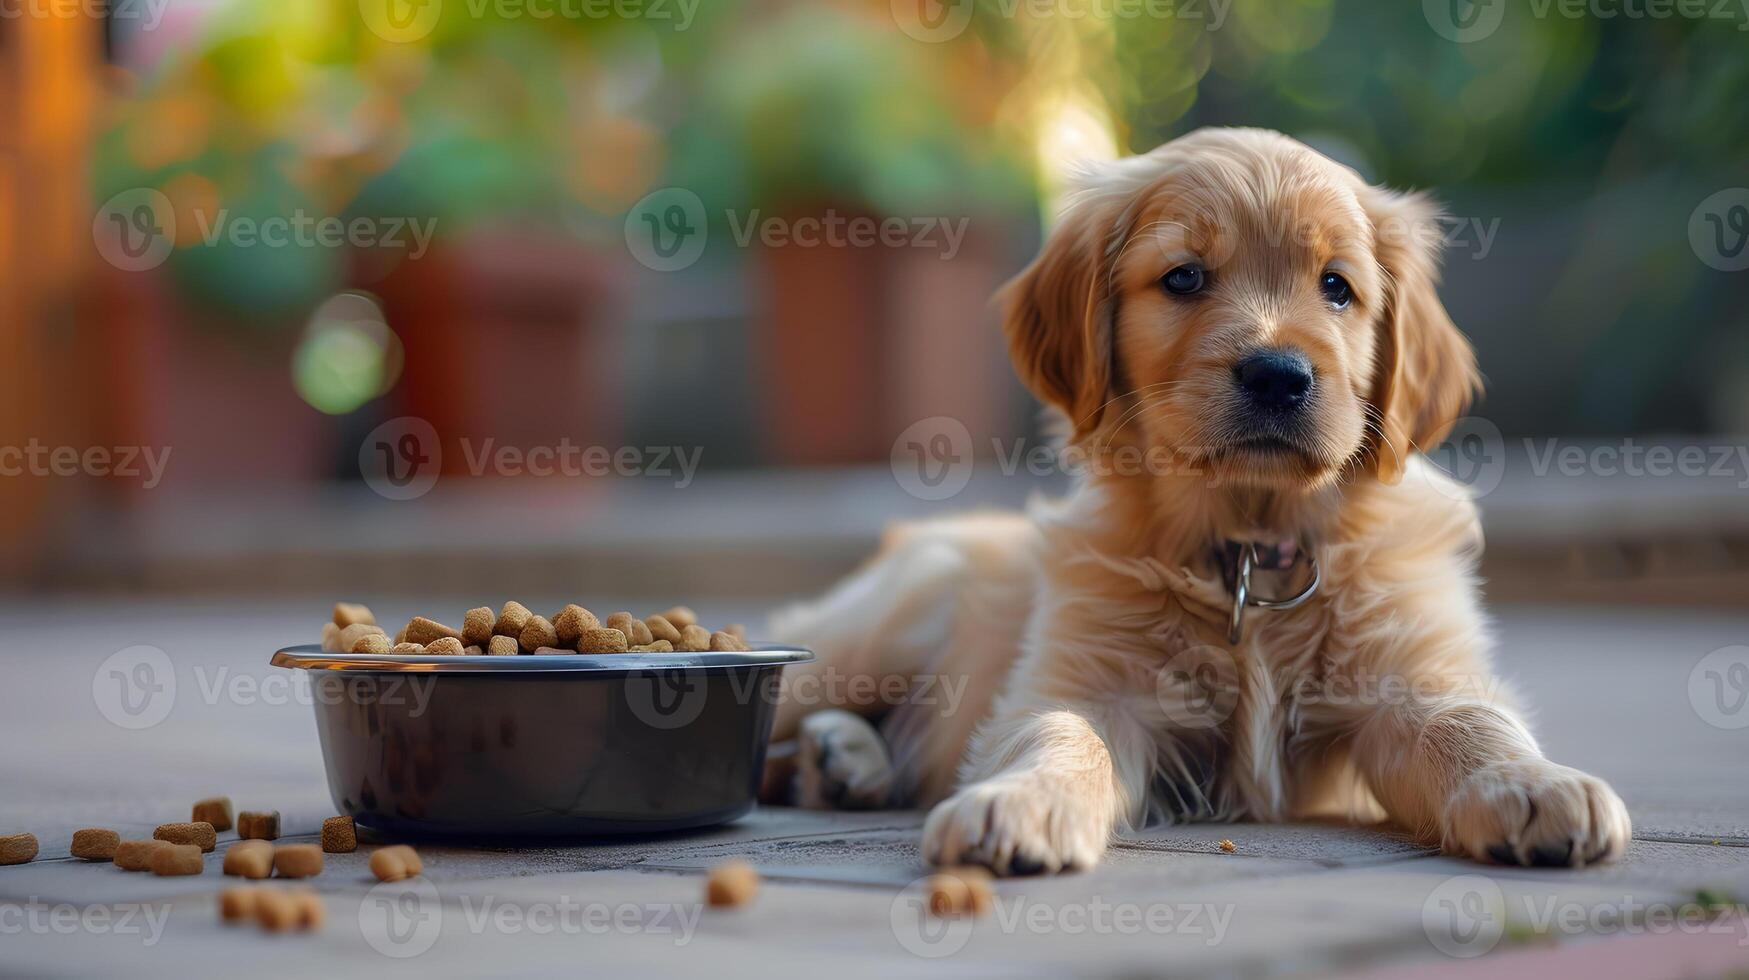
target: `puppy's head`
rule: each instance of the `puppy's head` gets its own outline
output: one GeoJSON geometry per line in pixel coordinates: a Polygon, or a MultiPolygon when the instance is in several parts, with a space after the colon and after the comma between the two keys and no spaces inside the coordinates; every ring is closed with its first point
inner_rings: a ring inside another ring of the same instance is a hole
{"type": "Polygon", "coordinates": [[[1171,458],[1240,485],[1303,491],[1331,482],[1353,464],[1364,463],[1389,482],[1400,478],[1409,453],[1438,443],[1479,386],[1473,353],[1436,296],[1439,235],[1436,210],[1424,199],[1367,185],[1355,172],[1282,135],[1258,130],[1201,130],[1092,174],[1035,262],[1004,289],[1005,327],[1016,368],[1034,393],[1072,420],[1075,441],[1096,454],[1120,438],[1167,450],[1171,458]]]}

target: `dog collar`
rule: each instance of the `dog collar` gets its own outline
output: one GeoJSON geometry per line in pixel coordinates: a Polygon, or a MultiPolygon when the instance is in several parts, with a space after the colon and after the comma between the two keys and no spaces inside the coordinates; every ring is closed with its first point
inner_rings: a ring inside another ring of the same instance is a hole
{"type": "Polygon", "coordinates": [[[1282,541],[1264,542],[1227,540],[1218,548],[1218,557],[1233,597],[1228,636],[1229,644],[1238,644],[1242,636],[1243,619],[1247,606],[1268,610],[1287,610],[1301,605],[1313,596],[1321,583],[1321,573],[1316,559],[1309,550],[1302,550],[1296,541],[1288,539],[1282,541]],[[1309,583],[1296,595],[1281,599],[1265,599],[1250,595],[1250,577],[1255,569],[1286,571],[1291,569],[1303,555],[1310,572],[1309,583]]]}

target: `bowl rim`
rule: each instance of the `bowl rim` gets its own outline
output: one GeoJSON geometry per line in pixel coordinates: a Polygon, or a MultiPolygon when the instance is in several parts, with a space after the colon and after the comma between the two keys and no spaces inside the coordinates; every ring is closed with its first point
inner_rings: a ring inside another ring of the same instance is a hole
{"type": "Polygon", "coordinates": [[[806,648],[757,643],[747,652],[647,653],[625,654],[441,655],[415,654],[349,654],[322,650],[320,644],[301,644],[279,648],[269,660],[273,666],[292,669],[378,673],[583,673],[609,676],[672,670],[721,670],[750,667],[779,666],[813,661],[816,655],[806,648]]]}

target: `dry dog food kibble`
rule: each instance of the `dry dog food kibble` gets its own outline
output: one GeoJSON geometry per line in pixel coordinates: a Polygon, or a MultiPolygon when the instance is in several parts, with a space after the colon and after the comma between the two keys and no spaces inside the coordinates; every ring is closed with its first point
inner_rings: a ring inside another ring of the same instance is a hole
{"type": "Polygon", "coordinates": [[[0,837],[0,865],[12,865],[26,863],[36,858],[39,846],[37,840],[30,832],[0,837]]]}
{"type": "Polygon", "coordinates": [[[677,605],[660,614],[669,621],[675,628],[683,630],[687,625],[698,625],[699,621],[697,616],[689,607],[677,605]]]}
{"type": "Polygon", "coordinates": [[[329,853],[349,853],[355,851],[357,845],[355,823],[351,816],[335,816],[324,820],[321,833],[321,846],[323,851],[329,853]]]}
{"type": "Polygon", "coordinates": [[[278,932],[289,931],[297,925],[300,915],[299,905],[290,893],[271,889],[260,889],[254,903],[254,914],[260,927],[270,932],[278,932]]]}
{"type": "Polygon", "coordinates": [[[167,846],[164,842],[156,840],[123,840],[118,843],[113,860],[115,865],[125,871],[144,871],[150,868],[152,854],[160,847],[167,846]]]}
{"type": "Polygon", "coordinates": [[[709,635],[709,647],[710,651],[729,652],[743,652],[747,650],[747,646],[731,634],[725,631],[717,631],[709,635]]]}
{"type": "Polygon", "coordinates": [[[433,655],[461,655],[465,653],[465,648],[459,639],[452,637],[440,637],[426,644],[425,653],[433,655]]]}
{"type": "Polygon", "coordinates": [[[244,887],[224,889],[219,896],[219,909],[221,920],[233,923],[254,917],[257,898],[263,889],[244,887]]]}
{"type": "Polygon", "coordinates": [[[294,893],[298,916],[298,928],[308,931],[320,930],[325,924],[326,916],[326,907],[318,895],[309,891],[294,893]]]}
{"type": "Polygon", "coordinates": [[[680,630],[663,615],[655,614],[645,618],[645,625],[650,631],[654,640],[664,640],[672,645],[680,641],[680,630]]]}
{"type": "Polygon", "coordinates": [[[360,623],[343,628],[340,633],[338,642],[340,651],[351,652],[361,638],[370,635],[384,635],[384,631],[380,627],[370,624],[360,623]]]}
{"type": "Polygon", "coordinates": [[[395,654],[419,654],[426,653],[427,649],[424,645],[415,643],[400,642],[395,644],[388,652],[395,654]]]}
{"type": "Polygon", "coordinates": [[[523,650],[532,652],[542,647],[556,646],[558,642],[558,634],[552,623],[545,618],[537,615],[531,615],[517,638],[523,650]]]}
{"type": "Polygon", "coordinates": [[[460,638],[466,646],[484,646],[493,634],[496,618],[489,607],[478,607],[467,610],[464,614],[460,638]]]}
{"type": "Polygon", "coordinates": [[[710,649],[710,633],[701,626],[694,624],[681,628],[681,638],[679,642],[674,644],[676,650],[686,652],[703,652],[710,649]]]}
{"type": "Polygon", "coordinates": [[[191,820],[210,824],[217,833],[227,831],[233,828],[233,805],[228,797],[219,796],[201,800],[193,804],[191,820]]]}
{"type": "Polygon", "coordinates": [[[461,633],[449,627],[424,617],[415,616],[408,623],[404,633],[405,641],[425,644],[430,647],[432,642],[441,638],[451,638],[460,641],[461,633]]]}
{"type": "Polygon", "coordinates": [[[73,857],[85,860],[113,861],[120,839],[118,833],[112,830],[97,828],[89,828],[76,831],[72,838],[70,853],[73,857]]]}
{"type": "Polygon", "coordinates": [[[732,860],[716,866],[709,872],[706,891],[708,903],[714,907],[735,907],[747,904],[754,898],[758,890],[759,876],[756,870],[744,861],[732,860]]]}
{"type": "Polygon", "coordinates": [[[161,825],[154,830],[154,839],[175,844],[187,844],[197,846],[201,852],[210,852],[216,847],[216,832],[210,823],[203,821],[175,823],[161,825]]]}
{"type": "Polygon", "coordinates": [[[489,639],[487,651],[489,655],[497,656],[514,655],[519,654],[519,642],[514,638],[509,636],[495,635],[489,639]]]}
{"type": "Polygon", "coordinates": [[[166,843],[154,850],[151,856],[151,871],[157,876],[182,876],[199,874],[203,871],[202,851],[198,846],[191,844],[172,844],[166,843]]]}
{"type": "Polygon", "coordinates": [[[229,847],[225,853],[222,868],[223,874],[257,880],[267,878],[271,873],[275,849],[274,845],[264,840],[243,840],[229,847]]]}
{"type": "Polygon", "coordinates": [[[558,639],[559,645],[575,648],[583,630],[600,627],[601,623],[592,612],[576,604],[567,604],[552,620],[558,639]]]}
{"type": "Polygon", "coordinates": [[[616,629],[605,627],[598,627],[584,630],[578,641],[577,647],[578,653],[591,654],[625,653],[628,649],[625,634],[616,629]]]}
{"type": "Polygon", "coordinates": [[[988,912],[993,904],[993,895],[988,874],[981,869],[967,868],[953,868],[931,876],[926,883],[927,903],[930,913],[938,917],[948,917],[968,914],[980,916],[988,912]]]}
{"type": "Polygon", "coordinates": [[[243,839],[276,840],[280,835],[280,816],[278,811],[244,811],[239,815],[237,823],[239,837],[243,839]]]}
{"type": "Polygon", "coordinates": [[[372,854],[369,864],[370,870],[379,880],[387,882],[401,880],[407,877],[420,874],[423,870],[422,861],[414,849],[405,845],[394,845],[380,848],[372,854]]]}
{"type": "Polygon", "coordinates": [[[343,628],[356,624],[377,625],[377,620],[369,608],[361,604],[340,602],[335,604],[332,620],[337,626],[343,628]]]}
{"type": "Polygon", "coordinates": [[[296,878],[309,877],[320,874],[324,866],[323,850],[316,844],[292,844],[277,847],[274,853],[274,868],[279,877],[296,878]]]}
{"type": "Polygon", "coordinates": [[[524,606],[514,601],[508,601],[502,607],[494,629],[494,634],[517,638],[532,616],[531,612],[524,606]]]}
{"type": "Polygon", "coordinates": [[[611,614],[604,625],[610,628],[616,629],[626,636],[628,646],[639,646],[651,644],[654,638],[649,626],[628,612],[622,611],[611,614]]]}
{"type": "Polygon", "coordinates": [[[391,652],[393,645],[388,637],[380,633],[363,635],[356,640],[349,652],[360,654],[385,654],[391,652]]]}
{"type": "Polygon", "coordinates": [[[1220,849],[1224,852],[1231,853],[1236,850],[1236,845],[1229,839],[1222,839],[1219,843],[1220,849]]]}
{"type": "Polygon", "coordinates": [[[666,653],[675,651],[673,647],[667,640],[655,640],[652,644],[630,647],[628,652],[666,653]]]}
{"type": "Polygon", "coordinates": [[[321,634],[321,649],[326,652],[341,652],[340,643],[342,628],[331,622],[323,623],[321,634]]]}

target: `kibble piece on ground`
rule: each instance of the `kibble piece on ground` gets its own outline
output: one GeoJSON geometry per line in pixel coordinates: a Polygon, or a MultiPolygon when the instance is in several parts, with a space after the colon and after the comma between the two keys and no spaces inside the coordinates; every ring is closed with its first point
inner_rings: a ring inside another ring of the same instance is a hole
{"type": "Polygon", "coordinates": [[[733,860],[718,865],[710,870],[707,881],[706,895],[708,903],[714,907],[734,907],[747,904],[754,898],[758,890],[759,878],[757,871],[744,861],[733,860]]]}
{"type": "Polygon", "coordinates": [[[598,627],[584,630],[578,641],[577,648],[578,652],[587,654],[627,653],[629,646],[625,634],[616,629],[605,627],[598,627]]]}
{"type": "Polygon", "coordinates": [[[372,854],[369,864],[371,872],[381,881],[397,881],[422,872],[422,861],[412,847],[404,845],[394,845],[380,848],[372,854]]]}
{"type": "Polygon", "coordinates": [[[273,844],[263,840],[243,840],[229,847],[225,853],[222,868],[223,874],[257,880],[267,878],[271,873],[275,848],[273,844]]]}
{"type": "Polygon", "coordinates": [[[274,868],[279,877],[296,878],[310,877],[321,873],[324,866],[323,850],[316,844],[291,844],[277,847],[274,854],[274,868]]]}
{"type": "Polygon", "coordinates": [[[151,870],[156,876],[183,876],[200,874],[204,867],[201,848],[192,844],[166,844],[155,849],[151,857],[151,870]]]}
{"type": "Polygon", "coordinates": [[[425,653],[428,649],[422,644],[401,642],[393,645],[389,652],[393,654],[420,654],[425,653]]]}
{"type": "Polygon", "coordinates": [[[213,851],[216,845],[216,832],[210,823],[203,821],[175,823],[161,825],[154,830],[154,839],[175,844],[187,844],[196,846],[203,852],[213,851]]]}
{"type": "Polygon", "coordinates": [[[533,652],[541,647],[556,646],[558,642],[558,636],[555,628],[546,618],[537,615],[531,616],[518,637],[522,650],[533,652]]]}
{"type": "Polygon", "coordinates": [[[232,801],[228,797],[220,796],[201,800],[193,804],[191,820],[210,824],[216,832],[224,832],[232,829],[234,821],[232,801]]]}
{"type": "Polygon", "coordinates": [[[1230,853],[1236,851],[1236,845],[1229,839],[1222,839],[1219,843],[1220,848],[1223,852],[1230,853]]]}
{"type": "Polygon", "coordinates": [[[602,624],[593,613],[580,605],[568,604],[554,616],[552,622],[558,637],[558,645],[575,648],[578,640],[584,630],[598,627],[602,624]]]}
{"type": "Polygon", "coordinates": [[[488,655],[496,656],[515,655],[520,651],[519,643],[515,638],[508,636],[495,635],[490,638],[487,649],[488,655]]]}
{"type": "Polygon", "coordinates": [[[676,650],[686,652],[702,652],[710,649],[710,633],[702,627],[694,624],[682,628],[680,641],[674,644],[676,650]]]}
{"type": "Polygon", "coordinates": [[[239,815],[237,824],[239,837],[244,839],[275,840],[280,836],[280,814],[276,811],[244,811],[239,815]]]}
{"type": "Polygon", "coordinates": [[[650,631],[654,640],[665,640],[672,644],[677,643],[680,639],[680,630],[664,616],[656,614],[647,617],[644,621],[650,631]]]}
{"type": "Polygon", "coordinates": [[[461,636],[460,632],[428,618],[415,616],[407,624],[404,639],[408,642],[424,643],[429,646],[433,641],[442,638],[452,638],[460,640],[461,636]]]}
{"type": "Polygon", "coordinates": [[[465,648],[459,639],[451,637],[440,637],[426,644],[425,653],[432,655],[461,655],[465,654],[465,648]]]}
{"type": "Polygon", "coordinates": [[[300,914],[299,904],[290,893],[274,889],[264,888],[259,891],[254,902],[254,913],[258,924],[264,929],[270,932],[280,932],[289,931],[297,926],[300,914]]]}
{"type": "Polygon", "coordinates": [[[514,601],[508,601],[503,605],[494,628],[494,634],[517,638],[533,614],[524,606],[514,601]]]}
{"type": "Polygon", "coordinates": [[[320,930],[326,923],[326,907],[319,895],[312,891],[300,891],[293,894],[298,916],[297,921],[298,928],[307,931],[320,930]]]}
{"type": "Polygon", "coordinates": [[[357,638],[349,652],[357,654],[385,654],[391,652],[394,645],[387,636],[380,634],[367,634],[357,638]]]}
{"type": "Polygon", "coordinates": [[[224,889],[219,896],[219,912],[222,921],[234,923],[252,918],[255,914],[256,902],[263,889],[244,887],[224,889]]]}
{"type": "Polygon", "coordinates": [[[652,642],[654,638],[652,632],[646,623],[634,617],[631,613],[622,611],[611,614],[604,625],[619,630],[625,634],[629,645],[646,645],[652,642]]]}
{"type": "Polygon", "coordinates": [[[959,915],[969,909],[971,902],[968,885],[961,877],[949,874],[938,874],[930,877],[926,883],[928,911],[936,917],[949,917],[959,915]]]}
{"type": "Polygon", "coordinates": [[[369,635],[386,635],[380,627],[369,624],[355,624],[342,629],[339,636],[339,650],[346,652],[350,652],[361,637],[369,635]]]}
{"type": "Polygon", "coordinates": [[[746,652],[747,647],[732,635],[724,631],[718,631],[710,634],[709,639],[709,647],[710,651],[727,652],[746,652]]]}
{"type": "Polygon", "coordinates": [[[665,611],[661,615],[665,618],[677,629],[683,630],[686,626],[697,625],[699,621],[697,615],[689,607],[677,605],[665,611]]]}
{"type": "Polygon", "coordinates": [[[15,865],[29,862],[37,856],[39,845],[37,840],[30,832],[4,836],[0,836],[0,865],[15,865]]]}
{"type": "Polygon", "coordinates": [[[163,841],[153,840],[123,840],[118,843],[113,861],[116,866],[126,871],[142,871],[149,870],[153,852],[160,847],[167,846],[163,841]]]}
{"type": "Polygon", "coordinates": [[[71,853],[73,857],[85,860],[113,861],[120,839],[118,833],[112,830],[97,828],[78,829],[73,835],[71,845],[71,853]]]}
{"type": "Polygon", "coordinates": [[[323,623],[321,634],[321,647],[324,652],[340,652],[340,640],[342,628],[331,622],[323,623]]]}
{"type": "Polygon", "coordinates": [[[351,816],[336,816],[325,819],[322,825],[321,840],[322,851],[329,853],[349,853],[355,851],[357,844],[355,824],[351,816]]]}
{"type": "Polygon", "coordinates": [[[497,617],[488,606],[468,609],[464,614],[460,637],[465,645],[484,645],[493,634],[497,617]]]}
{"type": "Polygon", "coordinates": [[[338,602],[334,608],[332,620],[335,624],[342,628],[356,624],[377,625],[377,621],[371,610],[365,605],[352,603],[338,602]]]}

